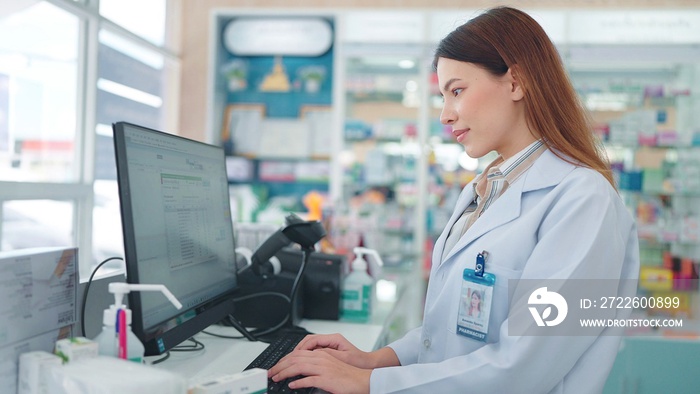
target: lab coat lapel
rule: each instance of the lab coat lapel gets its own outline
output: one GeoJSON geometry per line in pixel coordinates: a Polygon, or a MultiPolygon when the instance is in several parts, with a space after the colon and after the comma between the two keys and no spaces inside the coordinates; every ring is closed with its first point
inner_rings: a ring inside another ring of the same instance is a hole
{"type": "Polygon", "coordinates": [[[474,193],[473,181],[465,186],[459,196],[451,217],[440,235],[436,241],[433,252],[433,262],[441,262],[443,261],[442,257],[446,241],[451,229],[474,198],[475,192],[474,193]]]}
{"type": "Polygon", "coordinates": [[[520,216],[522,194],[532,191],[553,186],[559,183],[575,166],[555,156],[551,150],[546,150],[533,164],[527,172],[504,192],[482,215],[468,230],[443,259],[438,258],[442,255],[446,239],[450,229],[474,196],[473,186],[469,185],[469,192],[465,191],[458,201],[457,208],[453,214],[448,225],[436,244],[436,252],[439,248],[439,254],[434,254],[434,261],[440,261],[440,265],[447,261],[475,240],[490,231],[520,216]]]}
{"type": "Polygon", "coordinates": [[[448,260],[455,254],[479,237],[488,232],[518,217],[520,213],[522,190],[524,182],[520,182],[516,181],[514,185],[510,185],[506,191],[482,214],[466,232],[462,238],[456,243],[453,249],[449,252],[444,261],[448,260]]]}

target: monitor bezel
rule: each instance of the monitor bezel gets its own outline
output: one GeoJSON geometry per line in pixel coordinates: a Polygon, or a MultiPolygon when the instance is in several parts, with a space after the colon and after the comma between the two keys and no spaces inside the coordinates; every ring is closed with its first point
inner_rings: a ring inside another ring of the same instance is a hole
{"type": "MultiPolygon", "coordinates": [[[[233,289],[223,292],[207,302],[180,310],[178,314],[147,329],[143,324],[143,312],[140,292],[129,292],[128,297],[129,308],[132,312],[132,330],[145,346],[145,356],[162,354],[210,326],[226,318],[234,313],[234,296],[238,291],[239,287],[237,283],[233,289]],[[168,325],[175,319],[194,311],[195,316],[173,326],[161,332],[161,328],[168,325]]],[[[140,283],[138,267],[138,258],[134,228],[132,197],[132,193],[130,189],[125,134],[125,127],[135,128],[147,132],[217,148],[222,156],[222,166],[223,162],[224,151],[222,147],[205,143],[126,122],[115,122],[113,126],[113,133],[122,226],[127,283],[136,284],[140,283]]],[[[234,246],[235,250],[235,234],[231,222],[234,246]]],[[[227,199],[226,204],[230,203],[227,199]]]]}

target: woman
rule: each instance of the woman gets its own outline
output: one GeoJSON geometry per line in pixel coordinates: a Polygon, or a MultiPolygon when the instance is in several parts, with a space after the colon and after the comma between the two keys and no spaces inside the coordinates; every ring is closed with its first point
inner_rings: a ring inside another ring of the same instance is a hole
{"type": "MultiPolygon", "coordinates": [[[[309,336],[291,353],[268,372],[274,381],[303,374],[290,388],[313,386],[333,392],[538,393],[601,392],[618,350],[621,333],[603,327],[592,336],[533,336],[508,334],[511,308],[524,299],[509,299],[508,281],[568,279],[615,279],[617,296],[634,296],[639,261],[635,224],[618,195],[607,163],[597,146],[587,116],[567,76],[558,53],[541,27],[528,15],[514,8],[500,7],[486,11],[449,34],[437,48],[434,62],[444,103],[440,122],[452,127],[453,135],[471,157],[481,157],[494,150],[500,155],[487,169],[462,191],[450,221],[435,245],[422,325],[382,349],[367,353],[359,351],[341,336],[309,336]],[[458,320],[460,299],[466,286],[480,285],[490,302],[488,324],[479,330],[470,330],[458,320]]],[[[624,318],[628,311],[614,311],[617,318],[624,318]]]]}
{"type": "Polygon", "coordinates": [[[470,302],[468,308],[468,316],[477,317],[477,318],[481,316],[481,293],[477,290],[473,290],[469,298],[470,302]]]}

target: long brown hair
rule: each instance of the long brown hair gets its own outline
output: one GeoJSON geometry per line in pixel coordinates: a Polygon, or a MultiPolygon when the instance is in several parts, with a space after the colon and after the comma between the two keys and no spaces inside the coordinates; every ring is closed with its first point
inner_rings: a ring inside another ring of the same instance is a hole
{"type": "Polygon", "coordinates": [[[526,13],[510,7],[497,7],[488,10],[457,28],[442,40],[436,50],[433,65],[435,69],[439,57],[471,63],[479,66],[496,76],[502,76],[511,68],[515,77],[521,84],[525,97],[525,115],[528,126],[557,156],[570,163],[591,168],[599,172],[615,187],[608,160],[600,143],[593,133],[589,115],[575,91],[556,48],[540,25],[526,13]]]}

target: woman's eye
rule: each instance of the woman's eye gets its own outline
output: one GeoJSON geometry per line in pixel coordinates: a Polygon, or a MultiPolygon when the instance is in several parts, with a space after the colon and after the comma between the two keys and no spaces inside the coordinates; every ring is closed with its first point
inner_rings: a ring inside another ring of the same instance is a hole
{"type": "Polygon", "coordinates": [[[453,96],[456,96],[464,89],[460,88],[456,88],[452,90],[453,96]]]}

